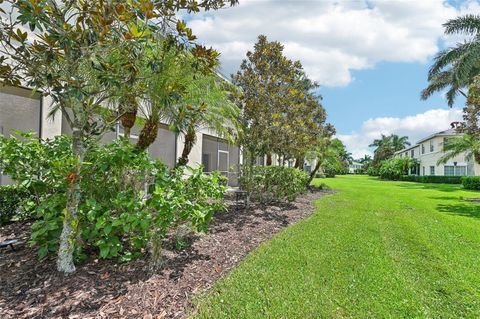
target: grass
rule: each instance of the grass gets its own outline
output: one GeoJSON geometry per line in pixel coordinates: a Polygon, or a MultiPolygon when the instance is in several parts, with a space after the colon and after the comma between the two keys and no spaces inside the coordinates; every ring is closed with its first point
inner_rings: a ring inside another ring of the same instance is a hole
{"type": "Polygon", "coordinates": [[[288,228],[250,254],[230,275],[219,281],[207,295],[196,298],[197,318],[476,318],[480,317],[480,204],[463,201],[462,198],[480,197],[480,194],[462,190],[459,185],[423,184],[404,182],[386,182],[363,176],[341,176],[326,182],[331,187],[339,191],[335,194],[321,198],[316,204],[316,213],[308,219],[288,228]]]}

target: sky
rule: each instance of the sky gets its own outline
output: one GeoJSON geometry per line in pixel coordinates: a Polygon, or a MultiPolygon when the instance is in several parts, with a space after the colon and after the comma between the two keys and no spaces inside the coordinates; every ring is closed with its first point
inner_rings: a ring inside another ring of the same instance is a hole
{"type": "Polygon", "coordinates": [[[231,74],[237,70],[247,51],[252,49],[258,35],[263,34],[270,40],[280,41],[284,46],[286,56],[294,60],[301,60],[308,76],[320,84],[319,91],[323,97],[322,104],[328,112],[328,121],[336,127],[336,136],[342,140],[356,159],[373,152],[368,145],[382,134],[392,134],[407,135],[412,143],[425,136],[449,128],[451,122],[461,119],[461,111],[464,101],[459,99],[453,109],[448,107],[441,92],[426,101],[420,100],[420,92],[427,84],[427,73],[435,53],[464,39],[444,35],[442,24],[448,20],[467,13],[480,13],[480,0],[451,1],[433,0],[365,0],[351,1],[335,0],[239,0],[240,4],[234,7],[192,15],[186,19],[201,43],[213,47],[221,53],[222,73],[231,74]]]}

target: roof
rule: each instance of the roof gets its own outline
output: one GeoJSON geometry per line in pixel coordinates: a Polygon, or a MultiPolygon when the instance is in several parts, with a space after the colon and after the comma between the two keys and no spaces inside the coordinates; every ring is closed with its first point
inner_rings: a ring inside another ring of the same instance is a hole
{"type": "Polygon", "coordinates": [[[461,133],[459,133],[453,128],[446,130],[435,133],[429,136],[418,141],[417,144],[421,143],[432,138],[439,136],[455,136],[464,135],[461,133]]]}

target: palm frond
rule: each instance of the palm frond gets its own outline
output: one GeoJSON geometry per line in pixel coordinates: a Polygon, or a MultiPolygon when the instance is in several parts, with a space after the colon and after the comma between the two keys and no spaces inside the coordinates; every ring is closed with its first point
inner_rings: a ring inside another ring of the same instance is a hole
{"type": "Polygon", "coordinates": [[[469,135],[465,135],[461,137],[449,138],[448,143],[444,144],[444,148],[443,149],[445,153],[442,157],[438,160],[437,165],[444,164],[453,158],[465,152],[466,158],[471,158],[472,154],[474,150],[479,148],[479,143],[469,135]]]}
{"type": "Polygon", "coordinates": [[[470,34],[475,34],[480,32],[480,15],[468,14],[467,15],[460,17],[455,18],[448,21],[443,25],[445,28],[445,34],[455,34],[459,33],[470,34]]]}
{"type": "Polygon", "coordinates": [[[430,68],[428,74],[428,80],[431,80],[434,76],[440,72],[446,67],[454,63],[464,55],[468,52],[470,44],[469,42],[460,44],[455,47],[446,49],[439,52],[434,58],[434,63],[430,68]]]}

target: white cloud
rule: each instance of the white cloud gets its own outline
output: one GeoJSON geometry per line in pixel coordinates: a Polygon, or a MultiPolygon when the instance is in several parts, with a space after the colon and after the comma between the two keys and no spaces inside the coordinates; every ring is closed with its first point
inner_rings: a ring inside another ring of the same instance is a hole
{"type": "Polygon", "coordinates": [[[367,146],[372,143],[374,139],[380,138],[381,134],[389,135],[390,134],[396,134],[400,136],[408,136],[411,143],[414,144],[420,139],[436,132],[450,128],[450,123],[461,120],[462,116],[462,110],[454,108],[452,109],[434,109],[415,115],[403,117],[381,117],[369,119],[363,123],[359,131],[344,135],[337,135],[338,138],[344,142],[348,150],[353,154],[354,158],[359,158],[366,154],[372,155],[372,150],[367,146]]]}
{"type": "Polygon", "coordinates": [[[309,75],[323,85],[332,86],[347,86],[353,79],[350,71],[370,68],[383,61],[398,62],[424,62],[439,50],[439,40],[446,40],[448,45],[458,39],[444,39],[442,23],[460,14],[480,12],[478,1],[468,0],[457,8],[442,0],[403,1],[367,0],[352,1],[332,0],[319,1],[293,0],[240,0],[240,5],[215,12],[202,13],[189,17],[189,24],[201,41],[216,48],[222,53],[221,58],[225,72],[232,73],[237,69],[247,50],[251,49],[259,34],[265,34],[272,40],[277,40],[285,44],[285,52],[290,58],[300,60],[304,65],[309,75]]]}

